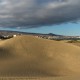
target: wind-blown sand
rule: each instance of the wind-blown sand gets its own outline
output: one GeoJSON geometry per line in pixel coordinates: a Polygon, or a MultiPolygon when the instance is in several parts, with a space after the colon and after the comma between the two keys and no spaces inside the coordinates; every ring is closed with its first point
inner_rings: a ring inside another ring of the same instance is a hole
{"type": "Polygon", "coordinates": [[[15,77],[21,77],[19,76],[26,77],[57,77],[62,76],[60,77],[67,76],[79,76],[80,74],[80,47],[73,45],[72,45],[68,43],[61,42],[48,40],[38,38],[31,36],[19,36],[11,39],[0,41],[0,76],[3,77],[12,77],[10,76],[15,77]]]}

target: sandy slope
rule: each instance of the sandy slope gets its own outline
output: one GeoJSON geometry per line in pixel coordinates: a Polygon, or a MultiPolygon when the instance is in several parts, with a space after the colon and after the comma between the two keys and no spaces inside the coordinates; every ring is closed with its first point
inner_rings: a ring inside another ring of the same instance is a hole
{"type": "Polygon", "coordinates": [[[45,39],[41,39],[31,36],[18,36],[20,37],[13,38],[8,40],[0,41],[0,76],[36,76],[34,77],[39,76],[65,76],[76,75],[80,75],[80,47],[66,43],[62,42],[46,40],[45,39]]]}

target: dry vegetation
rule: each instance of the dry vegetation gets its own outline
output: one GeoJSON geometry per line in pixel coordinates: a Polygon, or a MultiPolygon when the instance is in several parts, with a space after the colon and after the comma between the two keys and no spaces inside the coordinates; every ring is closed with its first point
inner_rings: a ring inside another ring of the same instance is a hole
{"type": "Polygon", "coordinates": [[[67,43],[71,43],[72,44],[80,47],[80,40],[69,40],[71,41],[67,41],[67,43]]]}
{"type": "Polygon", "coordinates": [[[0,41],[0,76],[5,77],[5,76],[20,77],[20,76],[25,77],[54,77],[58,76],[56,77],[63,76],[76,76],[80,75],[80,47],[67,43],[56,41],[47,40],[33,37],[34,36],[20,36],[18,37],[17,37],[10,39],[2,41],[0,41]]]}

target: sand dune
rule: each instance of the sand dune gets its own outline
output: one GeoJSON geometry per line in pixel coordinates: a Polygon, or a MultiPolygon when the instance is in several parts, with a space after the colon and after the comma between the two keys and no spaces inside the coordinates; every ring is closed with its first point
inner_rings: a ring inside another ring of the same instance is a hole
{"type": "Polygon", "coordinates": [[[47,76],[70,76],[79,75],[80,73],[80,47],[73,45],[72,45],[68,43],[61,42],[48,40],[38,38],[31,36],[20,36],[18,37],[17,37],[10,39],[2,41],[0,41],[0,76],[15,76],[13,77],[20,76],[32,76],[39,77],[44,76],[42,77],[47,76]]]}

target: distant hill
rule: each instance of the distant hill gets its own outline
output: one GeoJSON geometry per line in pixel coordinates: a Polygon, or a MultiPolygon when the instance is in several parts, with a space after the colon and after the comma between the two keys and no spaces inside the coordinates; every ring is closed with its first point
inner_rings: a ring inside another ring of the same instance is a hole
{"type": "Polygon", "coordinates": [[[55,36],[61,36],[63,35],[59,35],[51,33],[47,34],[37,33],[26,32],[14,31],[2,30],[0,30],[0,34],[5,34],[3,35],[12,34],[19,34],[32,35],[42,35],[55,36]]]}
{"type": "Polygon", "coordinates": [[[40,75],[40,77],[44,76],[49,77],[64,76],[68,76],[72,75],[70,76],[80,75],[80,47],[67,43],[55,41],[47,40],[38,38],[31,36],[17,36],[17,37],[2,41],[0,41],[0,76],[29,76],[27,77],[32,76],[39,77],[40,75]]]}

